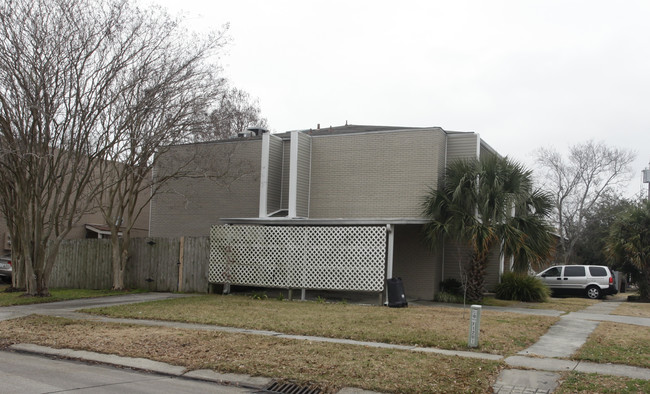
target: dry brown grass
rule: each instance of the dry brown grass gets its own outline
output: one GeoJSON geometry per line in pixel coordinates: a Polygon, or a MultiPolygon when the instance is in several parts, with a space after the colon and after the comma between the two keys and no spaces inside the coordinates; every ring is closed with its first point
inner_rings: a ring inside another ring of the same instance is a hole
{"type": "Polygon", "coordinates": [[[24,292],[19,291],[11,292],[4,291],[9,288],[9,285],[4,285],[0,287],[0,307],[6,306],[34,304],[47,303],[74,299],[87,298],[110,296],[145,292],[145,290],[138,289],[132,290],[114,290],[106,289],[102,290],[80,289],[50,289],[51,296],[47,297],[38,297],[24,296],[24,292]]]}
{"type": "Polygon", "coordinates": [[[406,351],[371,348],[359,346],[282,339],[264,336],[129,325],[78,321],[52,317],[33,316],[0,323],[0,343],[31,343],[58,348],[67,348],[151,359],[195,369],[211,369],[223,372],[243,373],[293,381],[300,384],[313,384],[332,393],[342,387],[356,387],[382,392],[417,393],[424,392],[489,392],[502,364],[495,362],[406,351]]]}
{"type": "Polygon", "coordinates": [[[650,368],[650,328],[641,326],[609,322],[601,322],[593,333],[589,336],[588,340],[572,358],[591,361],[601,363],[610,363],[632,365],[646,368],[650,368]]]}
{"type": "MultiPolygon", "coordinates": [[[[467,350],[469,314],[468,309],[416,306],[405,308],[389,308],[374,306],[269,300],[260,300],[242,296],[208,295],[153,302],[94,309],[90,312],[115,317],[149,319],[195,323],[273,331],[291,334],[319,336],[399,344],[467,350]]],[[[482,311],[479,351],[507,355],[513,354],[533,344],[559,318],[489,311],[482,311]]]]}
{"type": "Polygon", "coordinates": [[[572,372],[565,375],[561,384],[554,393],[646,393],[650,392],[650,380],[644,380],[596,374],[587,374],[572,372]]]}
{"type": "Polygon", "coordinates": [[[602,301],[576,297],[552,297],[546,302],[537,303],[531,302],[526,302],[503,300],[499,300],[492,297],[485,297],[483,304],[485,305],[524,308],[557,310],[567,312],[576,312],[602,301]]]}
{"type": "Polygon", "coordinates": [[[650,303],[626,302],[620,305],[612,314],[629,316],[650,318],[650,303]]]}

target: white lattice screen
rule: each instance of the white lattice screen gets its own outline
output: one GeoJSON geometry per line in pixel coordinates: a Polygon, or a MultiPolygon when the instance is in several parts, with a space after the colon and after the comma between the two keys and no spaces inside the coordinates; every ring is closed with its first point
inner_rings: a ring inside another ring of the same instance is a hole
{"type": "Polygon", "coordinates": [[[297,226],[225,226],[212,226],[210,240],[210,256],[209,279],[210,283],[226,283],[266,287],[296,288],[363,291],[382,291],[384,283],[384,270],[386,247],[386,228],[381,226],[367,227],[319,227],[297,226]]]}

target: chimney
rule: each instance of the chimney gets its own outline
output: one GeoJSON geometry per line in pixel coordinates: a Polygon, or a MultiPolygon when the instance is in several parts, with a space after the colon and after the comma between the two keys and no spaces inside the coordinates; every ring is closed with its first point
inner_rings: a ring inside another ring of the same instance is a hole
{"type": "Polygon", "coordinates": [[[320,123],[318,123],[317,126],[317,130],[321,129],[320,128],[320,123]]]}

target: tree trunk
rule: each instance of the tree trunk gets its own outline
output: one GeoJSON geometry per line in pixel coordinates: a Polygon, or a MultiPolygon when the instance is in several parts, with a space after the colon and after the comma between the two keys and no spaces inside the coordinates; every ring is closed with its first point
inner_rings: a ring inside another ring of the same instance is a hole
{"type": "Polygon", "coordinates": [[[638,281],[640,299],[644,301],[650,302],[650,269],[645,269],[643,272],[642,270],[640,275],[642,279],[638,281]]]}
{"type": "Polygon", "coordinates": [[[467,288],[467,296],[469,301],[479,302],[483,299],[485,276],[487,262],[487,258],[481,259],[473,257],[468,271],[467,288]]]}
{"type": "Polygon", "coordinates": [[[113,283],[112,288],[114,290],[125,290],[125,285],[124,281],[125,275],[126,267],[130,258],[129,248],[130,244],[130,237],[126,231],[121,239],[117,235],[111,236],[112,264],[113,283]]]}
{"type": "Polygon", "coordinates": [[[31,262],[28,258],[24,260],[25,278],[25,286],[26,294],[33,296],[37,295],[37,291],[36,278],[31,262]]]}
{"type": "Polygon", "coordinates": [[[122,261],[122,256],[121,243],[119,237],[115,236],[111,236],[111,243],[112,265],[112,290],[124,290],[124,271],[122,261]]]}
{"type": "Polygon", "coordinates": [[[36,281],[36,288],[37,294],[35,294],[39,297],[48,297],[51,295],[49,291],[48,284],[48,279],[49,279],[45,273],[39,273],[41,274],[37,274],[35,279],[36,281]]]}
{"type": "Polygon", "coordinates": [[[15,289],[26,289],[25,276],[25,268],[22,259],[18,256],[20,255],[12,252],[12,287],[15,289]]]}

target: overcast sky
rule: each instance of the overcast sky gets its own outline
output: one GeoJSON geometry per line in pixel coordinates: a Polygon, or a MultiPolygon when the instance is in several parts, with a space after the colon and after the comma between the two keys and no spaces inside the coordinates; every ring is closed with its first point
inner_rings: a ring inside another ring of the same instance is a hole
{"type": "Polygon", "coordinates": [[[650,160],[650,1],[357,1],[147,0],[166,6],[174,16],[182,11],[193,30],[219,29],[228,22],[231,41],[222,59],[225,75],[234,85],[259,98],[262,110],[273,132],[351,124],[417,126],[439,126],[446,130],[478,132],[493,148],[532,167],[534,152],[538,147],[552,147],[565,152],[569,145],[592,139],[636,151],[637,157],[627,196],[640,192],[642,171],[650,160]]]}

